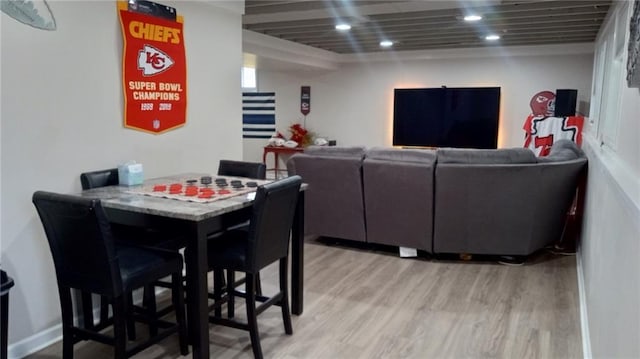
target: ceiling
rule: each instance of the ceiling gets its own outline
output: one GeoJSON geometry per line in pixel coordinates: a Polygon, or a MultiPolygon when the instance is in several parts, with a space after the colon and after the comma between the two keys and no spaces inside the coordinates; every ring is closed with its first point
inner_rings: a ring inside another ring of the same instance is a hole
{"type": "Polygon", "coordinates": [[[248,30],[341,54],[348,54],[387,51],[425,50],[505,46],[563,44],[593,42],[611,4],[611,0],[546,0],[538,1],[516,0],[439,1],[427,0],[332,1],[296,0],[280,1],[262,0],[245,0],[245,14],[243,18],[243,27],[248,30]],[[479,14],[484,18],[476,22],[465,22],[462,17],[472,13],[479,14]],[[342,32],[335,29],[335,25],[341,22],[348,23],[353,27],[348,31],[342,32]],[[382,49],[379,44],[382,39],[395,42],[390,49],[382,49]],[[497,34],[501,38],[496,41],[484,40],[487,34],[497,34]]]}

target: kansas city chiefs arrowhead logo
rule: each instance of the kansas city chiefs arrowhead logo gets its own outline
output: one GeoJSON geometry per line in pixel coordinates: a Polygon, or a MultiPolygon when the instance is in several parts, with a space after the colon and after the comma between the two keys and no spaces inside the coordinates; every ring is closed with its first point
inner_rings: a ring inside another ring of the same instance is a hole
{"type": "Polygon", "coordinates": [[[138,69],[141,70],[144,76],[152,76],[165,71],[171,67],[175,62],[166,54],[160,50],[149,45],[144,45],[144,48],[139,51],[137,60],[138,64],[138,69]]]}

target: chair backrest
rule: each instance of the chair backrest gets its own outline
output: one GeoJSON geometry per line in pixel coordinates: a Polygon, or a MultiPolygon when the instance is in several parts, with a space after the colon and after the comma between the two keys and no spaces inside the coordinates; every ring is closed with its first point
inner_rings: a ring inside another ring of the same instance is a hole
{"type": "Polygon", "coordinates": [[[99,200],[81,197],[41,191],[36,191],[32,199],[37,210],[44,228],[52,254],[59,286],[87,290],[97,294],[111,296],[119,296],[122,292],[122,284],[113,240],[108,220],[99,200]]]}
{"type": "Polygon", "coordinates": [[[258,187],[253,207],[253,211],[249,228],[249,243],[246,254],[249,270],[257,271],[279,259],[287,256],[290,234],[302,180],[300,176],[292,176],[281,180],[258,187]]]}
{"type": "Polygon", "coordinates": [[[287,162],[288,175],[300,175],[305,183],[310,184],[305,194],[305,234],[339,238],[363,242],[367,242],[367,234],[366,230],[362,172],[362,164],[365,153],[364,147],[340,147],[332,148],[317,146],[311,146],[303,152],[293,155],[287,162]]]}
{"type": "Polygon", "coordinates": [[[112,169],[108,169],[102,170],[83,173],[80,176],[82,188],[84,190],[101,187],[119,184],[118,169],[113,167],[112,169]]]}
{"type": "Polygon", "coordinates": [[[252,162],[237,161],[231,160],[220,160],[219,165],[218,171],[218,175],[225,176],[231,176],[244,177],[263,180],[266,179],[266,166],[264,163],[252,162]]]}

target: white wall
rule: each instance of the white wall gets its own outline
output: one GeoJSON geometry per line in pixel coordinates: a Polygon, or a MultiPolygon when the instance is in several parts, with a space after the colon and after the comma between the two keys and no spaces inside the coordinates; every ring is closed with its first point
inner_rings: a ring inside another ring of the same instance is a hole
{"type": "MultiPolygon", "coordinates": [[[[602,145],[602,128],[592,127],[588,129],[584,148],[589,158],[589,169],[586,207],[580,251],[584,289],[584,300],[588,322],[588,342],[593,358],[640,358],[640,352],[640,217],[640,134],[640,89],[627,87],[626,81],[621,78],[603,92],[615,93],[617,88],[620,92],[619,101],[598,120],[612,124],[612,141],[602,145]]],[[[626,69],[626,52],[629,28],[629,18],[633,2],[614,2],[596,43],[597,50],[605,46],[604,39],[612,39],[616,17],[620,21],[617,36],[626,36],[624,44],[624,63],[626,69]]]]}
{"type": "MultiPolygon", "coordinates": [[[[311,112],[307,118],[307,128],[319,135],[337,140],[340,145],[392,146],[393,89],[407,87],[439,87],[443,85],[450,87],[501,86],[501,114],[499,136],[499,147],[518,147],[523,145],[524,132],[522,128],[525,119],[530,112],[529,101],[537,91],[564,88],[578,89],[579,101],[589,101],[592,72],[592,53],[567,55],[535,55],[521,56],[461,58],[452,57],[447,59],[381,61],[344,64],[336,71],[301,71],[293,72],[271,71],[258,68],[258,86],[260,91],[276,91],[276,120],[278,129],[285,130],[290,124],[301,121],[302,117],[299,110],[300,86],[311,85],[311,112]]],[[[261,154],[260,146],[250,145],[245,141],[245,159],[258,159],[261,154]]]]}
{"type": "Polygon", "coordinates": [[[188,77],[188,110],[186,126],[164,134],[154,135],[123,128],[121,64],[122,42],[115,1],[50,1],[49,5],[57,21],[57,31],[36,30],[2,14],[2,78],[1,183],[2,187],[1,250],[2,267],[15,279],[16,285],[10,292],[9,342],[14,355],[21,355],[40,340],[50,339],[59,335],[60,314],[54,268],[43,230],[31,201],[31,195],[36,190],[75,192],[80,190],[79,174],[84,171],[109,168],[132,158],[144,164],[145,176],[151,177],[189,171],[216,171],[219,158],[242,159],[240,69],[242,62],[241,16],[242,6],[223,9],[206,2],[167,1],[185,17],[184,31],[188,77]]]}

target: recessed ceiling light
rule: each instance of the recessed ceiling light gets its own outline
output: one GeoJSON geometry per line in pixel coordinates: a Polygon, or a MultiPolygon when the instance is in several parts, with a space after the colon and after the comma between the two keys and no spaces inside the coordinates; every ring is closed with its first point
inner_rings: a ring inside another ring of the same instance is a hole
{"type": "Polygon", "coordinates": [[[482,19],[482,16],[473,14],[474,15],[468,15],[464,17],[465,22],[466,21],[470,21],[470,22],[474,21],[478,21],[482,19]]]}
{"type": "Polygon", "coordinates": [[[346,24],[342,23],[344,24],[339,24],[335,26],[335,29],[341,31],[347,31],[351,29],[351,26],[348,24],[346,24]]]}
{"type": "Polygon", "coordinates": [[[393,42],[389,40],[384,40],[379,43],[381,47],[389,47],[393,46],[393,42]]]}
{"type": "Polygon", "coordinates": [[[487,35],[485,38],[486,40],[491,41],[499,40],[500,38],[500,36],[499,35],[491,34],[492,35],[487,35]]]}

